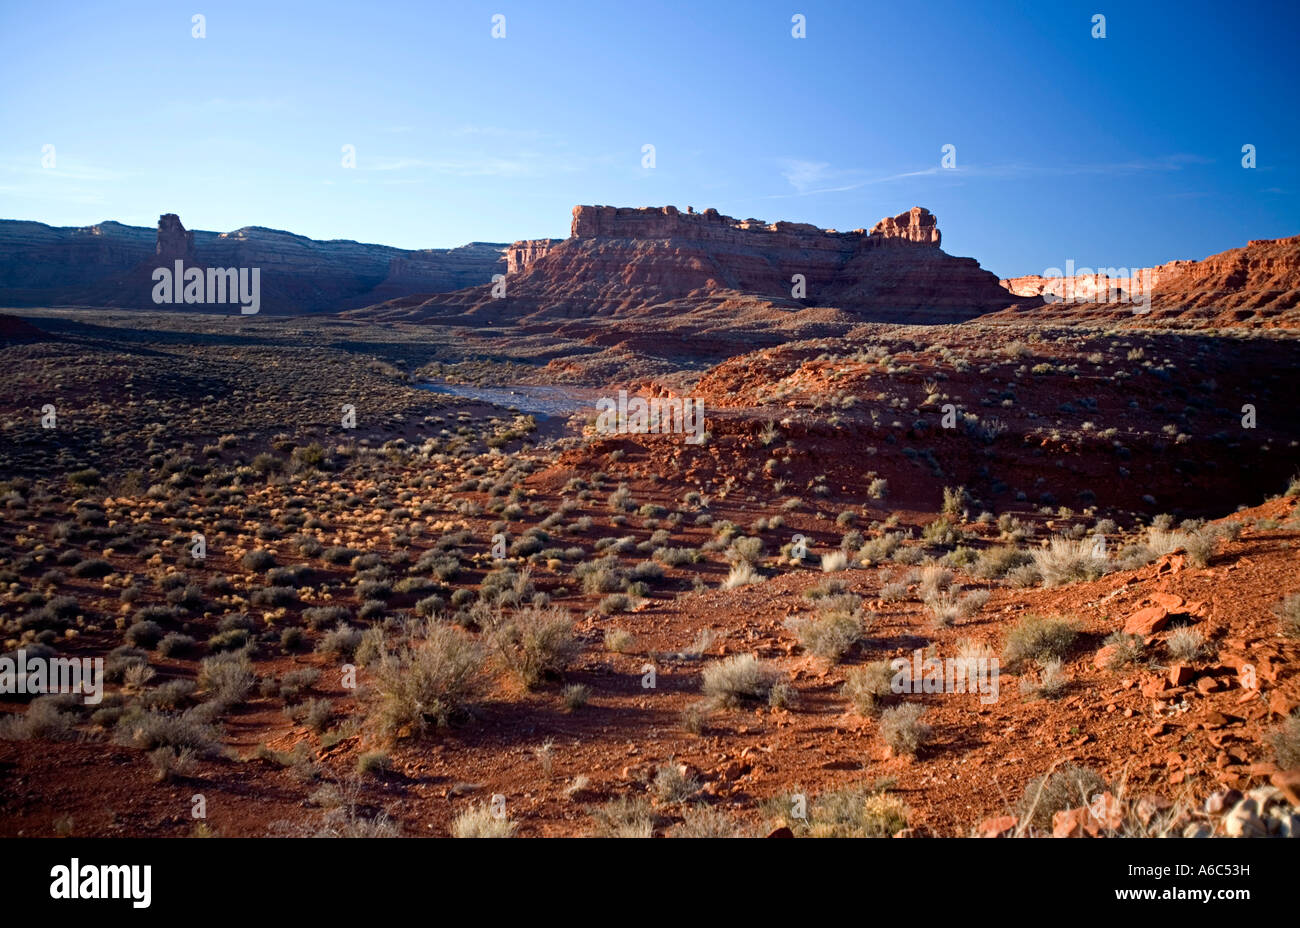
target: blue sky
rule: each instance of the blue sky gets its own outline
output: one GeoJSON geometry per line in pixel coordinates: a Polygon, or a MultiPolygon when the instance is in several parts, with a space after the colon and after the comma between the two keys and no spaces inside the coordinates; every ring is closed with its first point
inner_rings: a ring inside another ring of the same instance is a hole
{"type": "Polygon", "coordinates": [[[0,15],[0,216],[78,226],[109,219],[152,226],[162,212],[178,212],[187,227],[220,231],[251,225],[414,248],[567,235],[571,206],[581,203],[715,207],[730,215],[852,229],[922,204],[938,215],[947,252],[975,257],[1003,277],[1065,265],[1137,266],[1205,256],[1255,239],[1300,234],[1300,122],[1296,119],[1298,5],[1293,2],[897,2],[565,3],[210,2],[49,4],[4,2],[0,15]],[[1242,168],[1242,145],[1256,145],[1257,168],[1242,168]],[[206,16],[206,39],[191,37],[194,12],[206,16]],[[794,13],[806,16],[806,39],[791,38],[794,13]],[[1092,38],[1094,12],[1106,15],[1106,39],[1092,38]],[[956,146],[956,169],[941,168],[942,146],[956,146]],[[505,39],[490,36],[495,13],[505,15],[505,39]],[[342,167],[343,145],[356,146],[356,168],[342,167]],[[655,145],[655,168],[641,166],[644,144],[655,145]],[[54,145],[55,167],[41,167],[44,145],[54,145]]]}

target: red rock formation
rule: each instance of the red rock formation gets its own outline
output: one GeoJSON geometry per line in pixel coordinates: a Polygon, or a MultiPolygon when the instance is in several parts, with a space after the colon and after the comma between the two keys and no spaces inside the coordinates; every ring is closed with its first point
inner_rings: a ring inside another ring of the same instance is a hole
{"type": "Polygon", "coordinates": [[[839,233],[807,224],[733,219],[713,210],[680,212],[676,207],[648,208],[578,206],[573,211],[570,239],[518,241],[506,251],[509,270],[506,298],[494,299],[487,288],[374,307],[363,314],[373,318],[415,320],[456,316],[483,322],[651,315],[662,320],[670,315],[661,307],[673,302],[673,316],[691,312],[691,303],[714,306],[718,297],[737,298],[788,311],[811,307],[834,307],[856,320],[934,323],[957,322],[1019,302],[973,259],[950,257],[939,248],[941,237],[935,217],[922,207],[881,221],[872,228],[839,233]]]}
{"type": "Polygon", "coordinates": [[[164,214],[159,217],[155,254],[163,263],[180,259],[192,264],[195,260],[194,232],[185,230],[177,214],[164,214]]]}
{"type": "Polygon", "coordinates": [[[1033,276],[1005,280],[1001,282],[1011,293],[1027,295],[1073,293],[1076,298],[1029,309],[1031,315],[1055,321],[1081,320],[1142,325],[1172,325],[1196,327],[1250,326],[1300,328],[1300,236],[1271,240],[1257,240],[1199,261],[1176,261],[1142,271],[1151,273],[1150,306],[1130,301],[1134,287],[1133,277],[1077,276],[1064,279],[1033,276]],[[1116,293],[1107,293],[1107,287],[1117,288],[1116,293]]]}

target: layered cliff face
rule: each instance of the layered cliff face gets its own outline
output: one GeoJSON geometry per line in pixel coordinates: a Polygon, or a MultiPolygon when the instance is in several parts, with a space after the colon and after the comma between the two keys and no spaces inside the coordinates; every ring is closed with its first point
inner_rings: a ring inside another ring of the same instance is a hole
{"type": "Polygon", "coordinates": [[[698,213],[688,209],[579,206],[573,210],[570,239],[518,241],[507,250],[509,273],[505,298],[495,298],[487,288],[370,308],[365,314],[374,318],[421,320],[457,316],[482,322],[653,316],[663,325],[680,322],[663,309],[671,302],[675,314],[715,304],[718,298],[751,302],[768,309],[795,311],[810,307],[831,307],[854,321],[941,323],[961,321],[1020,302],[973,259],[952,257],[940,249],[941,236],[934,216],[921,207],[882,220],[872,228],[838,232],[806,224],[733,219],[711,209],[698,213]]]}
{"type": "Polygon", "coordinates": [[[1033,316],[1054,321],[1092,321],[1139,325],[1172,325],[1198,327],[1223,327],[1242,326],[1300,328],[1300,236],[1280,239],[1250,241],[1247,246],[1226,251],[1199,261],[1175,261],[1155,267],[1137,270],[1129,276],[1079,275],[1067,278],[1021,277],[1001,281],[1011,293],[1029,295],[1048,295],[1049,303],[1030,310],[1033,316]]]}
{"type": "Polygon", "coordinates": [[[452,249],[409,250],[347,241],[320,241],[272,229],[249,227],[226,233],[186,230],[177,214],[163,214],[156,230],[108,222],[92,227],[57,228],[38,223],[0,220],[0,306],[71,305],[152,308],[152,269],[182,260],[186,266],[260,269],[263,312],[286,313],[335,312],[412,294],[451,291],[490,281],[493,274],[506,273],[505,245],[478,242],[452,249]]]}

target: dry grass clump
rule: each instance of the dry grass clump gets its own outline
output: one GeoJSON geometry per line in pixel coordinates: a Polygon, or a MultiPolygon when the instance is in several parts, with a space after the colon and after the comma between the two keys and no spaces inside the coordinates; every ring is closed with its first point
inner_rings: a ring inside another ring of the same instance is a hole
{"type": "Polygon", "coordinates": [[[864,637],[869,619],[861,611],[861,598],[852,594],[840,594],[818,600],[815,614],[810,617],[793,617],[785,623],[797,636],[805,651],[833,663],[840,661],[864,637]]]}
{"type": "Polygon", "coordinates": [[[713,663],[703,669],[702,691],[715,705],[733,707],[745,702],[768,701],[775,687],[783,680],[783,674],[775,668],[760,661],[753,654],[741,654],[713,663]]]}
{"type": "Polygon", "coordinates": [[[881,660],[850,670],[841,689],[841,693],[861,715],[870,715],[880,708],[893,694],[891,683],[895,675],[890,660],[881,660]]]}
{"type": "Polygon", "coordinates": [[[739,838],[748,836],[743,826],[723,811],[707,806],[694,806],[683,811],[683,821],[671,829],[670,836],[676,838],[739,838]]]}
{"type": "Polygon", "coordinates": [[[1052,816],[1059,811],[1089,805],[1093,796],[1106,791],[1109,787],[1103,777],[1092,769],[1068,764],[1055,771],[1033,779],[1028,784],[1014,810],[1023,823],[1050,834],[1052,826],[1052,816]]]}
{"type": "Polygon", "coordinates": [[[512,837],[518,829],[518,823],[504,816],[498,817],[492,808],[485,804],[474,804],[459,813],[453,821],[451,828],[451,836],[458,838],[505,838],[512,837]]]}
{"type": "Polygon", "coordinates": [[[1291,637],[1300,637],[1300,592],[1286,597],[1273,607],[1273,611],[1279,618],[1283,633],[1291,637]]]}
{"type": "Polygon", "coordinates": [[[654,833],[654,817],[648,801],[643,797],[620,796],[590,810],[594,820],[594,836],[610,838],[652,838],[654,833]]]}
{"type": "Polygon", "coordinates": [[[1047,547],[1033,550],[1033,563],[1044,586],[1053,587],[1076,582],[1096,580],[1109,571],[1110,565],[1106,557],[1100,553],[1091,539],[1072,539],[1061,536],[1053,536],[1047,547]]]}
{"type": "Polygon", "coordinates": [[[918,703],[906,703],[886,709],[881,713],[879,724],[882,737],[890,749],[896,754],[915,755],[931,738],[933,733],[930,726],[921,721],[926,708],[918,703]]]}
{"type": "Polygon", "coordinates": [[[1025,615],[1006,634],[1003,649],[1003,658],[1012,670],[1028,661],[1039,660],[1064,659],[1068,654],[1079,634],[1076,624],[1064,618],[1025,615]]]}
{"type": "Polygon", "coordinates": [[[1208,650],[1208,645],[1202,632],[1198,629],[1188,626],[1184,626],[1172,630],[1164,642],[1171,656],[1177,660],[1187,662],[1195,661],[1206,654],[1208,650]]]}
{"type": "Polygon", "coordinates": [[[764,578],[760,572],[750,563],[746,561],[741,561],[732,567],[727,577],[721,584],[721,590],[731,590],[743,586],[762,582],[764,578]]]}

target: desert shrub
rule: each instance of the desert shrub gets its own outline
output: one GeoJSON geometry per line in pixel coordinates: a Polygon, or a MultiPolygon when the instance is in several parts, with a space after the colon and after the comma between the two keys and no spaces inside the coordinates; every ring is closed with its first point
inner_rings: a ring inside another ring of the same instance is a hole
{"type": "Polygon", "coordinates": [[[625,612],[631,608],[631,600],[627,595],[620,593],[615,593],[603,597],[597,604],[597,611],[604,615],[625,612]]]}
{"type": "Polygon", "coordinates": [[[315,651],[335,658],[350,659],[355,653],[362,640],[363,634],[361,630],[344,624],[340,624],[320,638],[315,651]]]}
{"type": "Polygon", "coordinates": [[[384,651],[375,668],[377,701],[373,719],[380,734],[387,737],[424,732],[431,727],[442,727],[463,716],[481,689],[482,652],[475,641],[457,627],[429,622],[424,627],[421,639],[396,651],[384,651]]]}
{"type": "Polygon", "coordinates": [[[253,605],[269,607],[280,607],[293,605],[298,602],[298,593],[293,587],[269,586],[253,591],[250,598],[253,605]]]}
{"type": "Polygon", "coordinates": [[[1097,552],[1091,539],[1069,539],[1062,536],[1053,536],[1047,547],[1033,550],[1034,565],[1044,586],[1053,587],[1075,582],[1096,580],[1109,570],[1108,560],[1097,552]]]}
{"type": "Polygon", "coordinates": [[[842,550],[822,554],[821,560],[821,568],[823,572],[830,573],[842,571],[846,569],[848,565],[848,555],[842,550]]]}
{"type": "Polygon", "coordinates": [[[926,710],[918,703],[905,703],[884,710],[881,714],[879,724],[882,737],[891,750],[898,754],[915,755],[921,747],[929,741],[932,735],[931,727],[920,720],[926,710]]]}
{"type": "Polygon", "coordinates": [[[170,782],[189,773],[194,767],[195,752],[190,748],[178,749],[164,745],[149,752],[149,761],[154,770],[155,778],[158,782],[170,782]]]}
{"type": "Polygon", "coordinates": [[[1113,649],[1105,662],[1108,669],[1116,670],[1137,660],[1140,656],[1144,643],[1143,637],[1139,635],[1126,634],[1121,630],[1116,630],[1106,637],[1103,642],[1103,646],[1113,649]]]}
{"type": "Polygon", "coordinates": [[[268,570],[276,564],[274,554],[264,549],[252,549],[244,554],[240,562],[244,568],[253,571],[263,571],[268,570]]]}
{"type": "Polygon", "coordinates": [[[489,637],[490,646],[506,668],[517,674],[526,687],[533,687],[545,679],[561,676],[580,650],[580,644],[574,636],[574,625],[571,616],[564,608],[528,606],[514,613],[492,631],[489,637]]]}
{"type": "Polygon", "coordinates": [[[1300,593],[1288,595],[1273,607],[1273,611],[1279,618],[1283,633],[1291,637],[1300,637],[1300,593]]]}
{"type": "Polygon", "coordinates": [[[393,765],[391,756],[384,750],[372,750],[364,752],[358,756],[356,764],[357,773],[363,776],[377,776],[387,773],[392,770],[393,765]]]}
{"type": "Polygon", "coordinates": [[[805,651],[828,661],[838,662],[864,637],[865,623],[856,597],[849,596],[823,600],[815,614],[810,617],[794,617],[786,623],[796,635],[805,651]]]}
{"type": "Polygon", "coordinates": [[[114,734],[116,743],[148,751],[169,747],[178,751],[187,749],[199,756],[215,756],[221,751],[219,730],[209,722],[197,706],[180,714],[150,710],[124,714],[117,723],[114,734]]]}
{"type": "Polygon", "coordinates": [[[671,836],[675,838],[738,838],[746,836],[744,828],[730,816],[721,810],[706,806],[693,806],[683,812],[683,821],[672,829],[671,836]]]}
{"type": "MultiPolygon", "coordinates": [[[[815,838],[876,838],[891,837],[906,826],[910,812],[900,798],[875,787],[855,786],[820,794],[808,804],[808,822],[795,822],[800,833],[815,838]]],[[[777,807],[783,811],[789,809],[789,803],[779,799],[777,807]]]]}
{"type": "Polygon", "coordinates": [[[1053,815],[1058,811],[1090,805],[1093,796],[1108,790],[1107,782],[1096,771],[1067,764],[1052,773],[1032,779],[1028,784],[1015,810],[1021,820],[1036,828],[1050,833],[1053,815]]]}
{"type": "Polygon", "coordinates": [[[762,558],[764,546],[762,538],[747,536],[734,539],[727,553],[728,558],[737,564],[746,563],[754,566],[762,558]]]}
{"type": "Polygon", "coordinates": [[[698,792],[701,785],[698,780],[688,775],[683,766],[678,764],[670,757],[667,762],[658,767],[651,782],[651,789],[656,798],[663,803],[676,803],[683,802],[698,792]]]}
{"type": "Polygon", "coordinates": [[[336,546],[327,548],[322,553],[322,559],[331,564],[338,565],[347,565],[363,553],[355,548],[336,546]]]}
{"type": "Polygon", "coordinates": [[[183,657],[193,653],[197,644],[196,640],[191,636],[181,633],[174,632],[166,635],[158,642],[157,649],[158,654],[163,657],[183,657]]]}
{"type": "Polygon", "coordinates": [[[127,672],[134,666],[148,666],[148,652],[126,645],[111,650],[105,659],[104,672],[105,680],[109,682],[119,682],[123,680],[127,672]]]}
{"type": "Polygon", "coordinates": [[[352,616],[347,608],[339,606],[317,606],[304,609],[302,613],[303,618],[311,628],[317,630],[347,622],[352,616]]]}
{"type": "Polygon", "coordinates": [[[133,646],[148,649],[153,648],[163,637],[164,633],[162,628],[157,623],[147,620],[134,623],[126,631],[124,637],[127,643],[133,646]]]}
{"type": "Polygon", "coordinates": [[[15,741],[36,739],[59,740],[72,738],[75,734],[76,714],[62,710],[57,699],[45,695],[34,700],[24,712],[0,715],[0,739],[15,741]]]}
{"type": "Polygon", "coordinates": [[[287,707],[286,712],[293,720],[301,723],[311,731],[317,734],[323,733],[328,726],[333,710],[333,704],[329,699],[313,698],[293,706],[287,707]]]}
{"type": "Polygon", "coordinates": [[[1063,618],[1027,615],[1022,618],[1007,632],[1003,648],[1003,658],[1012,669],[1030,660],[1046,660],[1066,658],[1078,635],[1076,624],[1063,618]]]}
{"type": "Polygon", "coordinates": [[[591,810],[595,826],[594,833],[596,837],[615,838],[653,838],[654,820],[648,801],[643,797],[620,796],[607,802],[601,806],[591,810]]]}
{"type": "Polygon", "coordinates": [[[244,628],[230,628],[210,636],[207,643],[209,650],[215,653],[219,652],[240,651],[250,644],[250,632],[244,628]]]}
{"type": "Polygon", "coordinates": [[[1000,546],[983,550],[970,569],[971,576],[981,579],[998,579],[1004,577],[1014,569],[1033,562],[1033,555],[1013,546],[1000,546]]]}
{"type": "Polygon", "coordinates": [[[680,566],[687,563],[697,563],[704,557],[697,548],[675,547],[660,547],[655,550],[653,554],[654,559],[670,567],[680,566]]]}
{"type": "Polygon", "coordinates": [[[762,582],[764,578],[760,572],[750,563],[746,561],[741,561],[733,566],[720,587],[724,590],[731,590],[743,586],[762,582]]]}
{"type": "Polygon", "coordinates": [[[1191,566],[1201,568],[1208,566],[1210,560],[1213,555],[1220,537],[1214,529],[1207,529],[1189,534],[1185,543],[1184,548],[1188,562],[1191,566]]]}
{"type": "Polygon", "coordinates": [[[1168,636],[1165,642],[1171,656],[1177,660],[1191,662],[1204,655],[1206,651],[1206,643],[1203,633],[1198,629],[1185,626],[1173,630],[1168,636]]]}
{"type": "Polygon", "coordinates": [[[197,680],[199,688],[207,693],[209,699],[223,707],[240,704],[254,688],[255,678],[250,661],[245,654],[225,653],[206,658],[201,663],[197,680]]]}
{"type": "Polygon", "coordinates": [[[113,567],[108,561],[102,558],[91,558],[78,561],[71,569],[72,574],[77,577],[96,578],[103,577],[113,572],[113,567]]]}
{"type": "Polygon", "coordinates": [[[782,678],[782,674],[774,668],[761,662],[751,654],[741,654],[713,663],[704,669],[702,687],[704,695],[718,705],[736,706],[746,701],[764,701],[768,699],[772,689],[782,678]]]}
{"type": "Polygon", "coordinates": [[[1040,661],[1038,679],[1034,680],[1027,675],[1020,679],[1020,689],[1023,695],[1053,699],[1058,698],[1066,693],[1070,680],[1063,672],[1061,659],[1040,661]]]}
{"type": "Polygon", "coordinates": [[[869,715],[878,709],[893,693],[891,685],[895,673],[889,660],[881,660],[850,670],[841,689],[841,693],[861,715],[869,715]]]}
{"type": "Polygon", "coordinates": [[[908,585],[903,582],[890,582],[882,585],[880,591],[879,597],[882,601],[891,603],[904,601],[908,599],[908,585]]]}
{"type": "Polygon", "coordinates": [[[458,838],[505,838],[512,837],[518,829],[518,823],[503,817],[499,819],[488,804],[474,804],[459,813],[453,821],[451,828],[452,836],[458,838]]]}
{"type": "Polygon", "coordinates": [[[585,706],[589,700],[591,692],[590,688],[582,684],[571,684],[564,687],[561,694],[561,703],[566,710],[572,712],[585,706]]]}
{"type": "Polygon", "coordinates": [[[869,563],[878,563],[889,559],[899,547],[903,538],[901,533],[887,533],[868,541],[858,550],[858,560],[869,563]]]}
{"type": "Polygon", "coordinates": [[[960,536],[957,530],[946,518],[938,518],[926,525],[922,531],[922,539],[929,544],[939,547],[946,547],[955,544],[960,536]]]}
{"type": "Polygon", "coordinates": [[[1300,767],[1300,710],[1292,713],[1273,734],[1270,740],[1275,751],[1278,765],[1285,770],[1289,770],[1300,767]]]}
{"type": "Polygon", "coordinates": [[[607,650],[619,653],[627,653],[637,646],[635,636],[627,630],[619,628],[612,628],[607,630],[604,636],[604,645],[607,650]]]}

